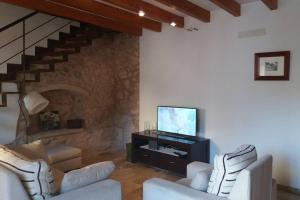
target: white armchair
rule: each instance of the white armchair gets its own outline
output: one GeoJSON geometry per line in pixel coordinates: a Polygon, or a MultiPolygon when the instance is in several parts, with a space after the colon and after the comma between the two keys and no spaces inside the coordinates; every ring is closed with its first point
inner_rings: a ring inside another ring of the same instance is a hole
{"type": "MultiPolygon", "coordinates": [[[[16,147],[12,150],[2,146],[0,154],[0,200],[20,200],[43,199],[46,194],[49,200],[121,200],[121,184],[117,181],[108,179],[115,168],[115,166],[112,161],[101,162],[65,173],[52,167],[52,173],[50,173],[50,167],[44,161],[50,162],[44,147],[41,141],[37,141],[29,144],[16,147]],[[30,183],[34,183],[36,180],[31,180],[33,176],[38,178],[38,184],[27,185],[30,183]],[[38,162],[40,167],[36,168],[34,164],[38,162]],[[27,169],[22,169],[23,165],[27,169]],[[38,193],[40,197],[35,196],[38,193]],[[29,177],[30,179],[25,179],[29,177]]],[[[81,151],[77,151],[80,158],[77,157],[69,162],[64,162],[64,158],[74,155],[74,151],[68,147],[64,148],[62,146],[62,150],[69,150],[62,152],[54,152],[58,161],[61,160],[61,168],[66,169],[70,169],[79,167],[81,162],[81,151]]]]}
{"type": "MultiPolygon", "coordinates": [[[[258,160],[245,169],[240,173],[234,186],[228,198],[230,200],[276,200],[276,184],[275,180],[272,180],[272,156],[268,155],[258,160]]],[[[187,177],[176,182],[172,182],[161,179],[156,178],[145,181],[143,185],[143,200],[156,200],[161,198],[162,196],[164,200],[226,200],[227,198],[220,197],[203,192],[193,189],[189,186],[193,178],[198,172],[203,171],[212,170],[213,166],[203,163],[197,162],[193,162],[187,166],[187,177]]]]}
{"type": "MultiPolygon", "coordinates": [[[[104,179],[106,180],[99,181],[70,191],[64,192],[60,194],[49,199],[50,200],[109,200],[121,200],[121,184],[114,180],[108,179],[104,179]]],[[[18,176],[10,170],[0,165],[0,199],[3,200],[31,200],[31,199],[25,189],[18,176]]]]}

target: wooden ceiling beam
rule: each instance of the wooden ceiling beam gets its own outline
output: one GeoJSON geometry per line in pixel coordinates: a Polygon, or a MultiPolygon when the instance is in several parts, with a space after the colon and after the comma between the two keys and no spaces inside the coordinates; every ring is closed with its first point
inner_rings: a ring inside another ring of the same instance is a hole
{"type": "Polygon", "coordinates": [[[131,11],[137,13],[141,10],[142,10],[146,13],[145,17],[148,18],[153,19],[158,21],[170,24],[170,23],[175,22],[177,26],[178,27],[183,28],[184,26],[184,18],[160,8],[149,3],[145,2],[141,0],[102,0],[104,1],[114,5],[131,11]]]}
{"type": "Polygon", "coordinates": [[[278,9],[278,0],[262,0],[263,3],[268,7],[270,8],[268,9],[274,10],[278,9]]]}
{"type": "Polygon", "coordinates": [[[90,24],[101,27],[109,29],[120,32],[123,32],[139,36],[143,35],[142,34],[142,30],[141,28],[137,26],[133,26],[114,21],[103,17],[94,15],[90,13],[85,12],[68,7],[62,6],[48,1],[40,0],[2,0],[2,2],[6,2],[7,3],[12,4],[30,9],[35,10],[53,15],[67,18],[90,24]]]}
{"type": "Polygon", "coordinates": [[[154,21],[146,18],[140,17],[137,15],[133,13],[128,12],[122,9],[110,6],[106,4],[92,0],[76,0],[78,1],[70,0],[51,0],[51,1],[65,5],[82,10],[90,12],[94,14],[103,16],[104,17],[109,18],[115,21],[118,21],[126,23],[130,25],[137,25],[137,26],[146,28],[157,32],[161,32],[162,28],[162,26],[160,22],[154,21]]]}
{"type": "Polygon", "coordinates": [[[170,7],[174,8],[179,11],[195,18],[207,23],[210,22],[210,11],[207,10],[201,7],[186,0],[155,0],[170,7]]]}
{"type": "Polygon", "coordinates": [[[237,17],[241,16],[241,5],[237,2],[234,0],[209,0],[221,8],[225,10],[234,16],[237,17]]]}

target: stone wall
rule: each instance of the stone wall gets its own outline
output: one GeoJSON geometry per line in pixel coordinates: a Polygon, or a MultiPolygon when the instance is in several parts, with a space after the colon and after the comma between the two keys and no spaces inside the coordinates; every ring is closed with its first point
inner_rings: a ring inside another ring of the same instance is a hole
{"type": "MultiPolygon", "coordinates": [[[[113,35],[106,33],[99,39],[94,40],[91,46],[81,48],[81,52],[78,54],[70,55],[68,62],[56,64],[56,72],[41,74],[41,83],[32,83],[27,86],[28,91],[34,90],[43,91],[43,95],[50,100],[50,104],[47,110],[59,110],[61,113],[62,124],[65,125],[67,119],[82,117],[85,121],[85,126],[84,131],[78,135],[71,135],[52,138],[43,140],[48,145],[53,145],[59,143],[64,143],[79,147],[86,151],[102,152],[123,149],[125,143],[129,140],[131,132],[138,130],[139,104],[139,38],[125,34],[115,34],[113,35]],[[84,91],[84,94],[79,92],[75,92],[68,88],[75,88],[79,91],[84,91]],[[52,86],[51,91],[45,91],[45,88],[52,86]]],[[[30,134],[38,131],[38,116],[32,116],[29,130],[30,134]]],[[[19,135],[22,134],[21,127],[19,135]]]]}

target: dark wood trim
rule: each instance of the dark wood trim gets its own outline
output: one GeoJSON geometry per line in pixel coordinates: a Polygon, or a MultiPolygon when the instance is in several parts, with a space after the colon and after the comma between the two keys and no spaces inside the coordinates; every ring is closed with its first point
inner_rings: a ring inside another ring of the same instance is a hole
{"type": "Polygon", "coordinates": [[[278,184],[277,186],[278,190],[280,190],[294,194],[300,196],[300,189],[291,187],[290,186],[286,186],[278,184]]]}
{"type": "Polygon", "coordinates": [[[234,0],[209,0],[212,2],[217,5],[221,8],[225,10],[234,16],[237,17],[241,16],[241,5],[237,2],[234,0]]]}
{"type": "Polygon", "coordinates": [[[71,0],[50,0],[52,1],[75,8],[93,13],[94,14],[109,18],[115,21],[117,21],[125,23],[131,25],[136,25],[142,28],[143,27],[157,32],[161,32],[162,28],[162,27],[161,23],[153,20],[142,17],[140,17],[136,14],[131,13],[119,8],[110,6],[106,4],[92,0],[81,0],[77,1],[71,0]]]}
{"type": "Polygon", "coordinates": [[[262,0],[262,1],[269,9],[274,10],[278,9],[278,0],[262,0]]]}
{"type": "Polygon", "coordinates": [[[114,21],[104,17],[99,16],[68,7],[59,5],[59,4],[48,1],[32,0],[3,0],[1,1],[30,9],[31,9],[57,16],[63,17],[86,23],[105,28],[120,32],[123,32],[139,36],[143,35],[142,34],[142,28],[133,25],[129,25],[114,21]]]}
{"type": "Polygon", "coordinates": [[[178,25],[176,26],[182,28],[184,27],[184,18],[182,17],[167,11],[151,4],[140,0],[102,0],[113,5],[118,6],[131,11],[137,13],[141,10],[142,10],[146,13],[145,17],[148,18],[156,20],[162,22],[170,24],[170,23],[174,22],[178,25]]]}
{"type": "Polygon", "coordinates": [[[208,163],[209,161],[209,155],[210,143],[209,139],[200,138],[193,140],[183,138],[179,138],[168,136],[158,135],[155,133],[148,134],[144,132],[137,133],[132,133],[132,162],[139,162],[157,167],[171,171],[181,174],[186,174],[186,166],[190,163],[194,161],[198,161],[208,163]],[[151,150],[140,147],[146,145],[151,145],[151,143],[158,147],[165,147],[170,146],[175,150],[173,151],[180,150],[186,152],[186,154],[181,156],[172,155],[168,154],[153,149],[151,150]]]}
{"type": "Polygon", "coordinates": [[[255,80],[281,80],[285,81],[289,80],[290,76],[290,51],[281,51],[279,52],[274,52],[260,53],[256,53],[255,56],[255,63],[254,72],[255,80]],[[265,57],[277,57],[279,56],[283,56],[285,57],[284,70],[284,75],[282,76],[260,76],[259,73],[259,62],[260,58],[265,57]]]}
{"type": "Polygon", "coordinates": [[[195,18],[200,20],[200,21],[208,23],[209,21],[210,23],[210,11],[207,10],[201,7],[186,0],[155,0],[170,7],[174,8],[179,11],[195,18]]]}

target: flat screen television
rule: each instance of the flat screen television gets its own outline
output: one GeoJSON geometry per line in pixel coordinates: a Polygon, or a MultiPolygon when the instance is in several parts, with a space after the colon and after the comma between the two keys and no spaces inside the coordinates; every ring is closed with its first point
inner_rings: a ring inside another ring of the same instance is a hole
{"type": "Polygon", "coordinates": [[[195,108],[174,107],[168,106],[158,106],[157,109],[157,130],[163,132],[175,134],[178,134],[182,136],[193,137],[195,137],[197,132],[197,109],[195,108]]]}

